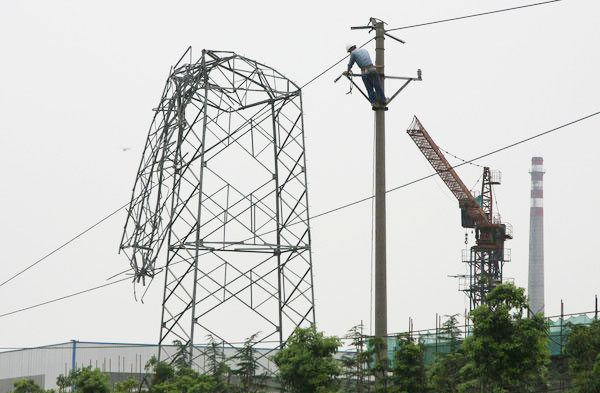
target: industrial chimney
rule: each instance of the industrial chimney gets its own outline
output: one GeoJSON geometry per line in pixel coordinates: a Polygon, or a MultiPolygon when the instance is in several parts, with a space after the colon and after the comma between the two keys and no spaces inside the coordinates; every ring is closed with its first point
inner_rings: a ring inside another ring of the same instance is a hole
{"type": "Polygon", "coordinates": [[[530,309],[535,315],[539,313],[544,314],[544,248],[543,225],[543,178],[544,174],[542,157],[532,157],[531,178],[531,194],[530,217],[529,250],[528,290],[530,309]]]}

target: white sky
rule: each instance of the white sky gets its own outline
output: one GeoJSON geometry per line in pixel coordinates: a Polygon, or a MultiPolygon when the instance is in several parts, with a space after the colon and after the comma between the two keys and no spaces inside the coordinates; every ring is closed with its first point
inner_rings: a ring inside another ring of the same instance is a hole
{"type": "MultiPolygon", "coordinates": [[[[24,268],[128,201],[148,129],[170,68],[187,47],[234,51],[273,67],[301,85],[343,56],[347,42],[362,43],[371,37],[366,31],[350,31],[349,26],[366,24],[371,15],[385,20],[390,28],[526,4],[524,0],[452,0],[387,1],[376,7],[365,1],[305,2],[250,1],[228,2],[174,1],[0,1],[0,167],[4,186],[0,190],[0,283],[24,268]]],[[[469,159],[600,110],[600,3],[596,0],[566,0],[557,3],[511,12],[394,32],[408,44],[386,40],[386,73],[411,76],[421,67],[424,81],[410,85],[390,107],[387,118],[388,189],[429,174],[432,170],[405,131],[415,113],[441,148],[469,159]]],[[[594,295],[600,293],[600,270],[596,247],[600,188],[597,184],[600,115],[549,135],[485,159],[481,163],[503,172],[503,184],[495,189],[501,215],[514,226],[515,239],[505,245],[512,249],[512,262],[505,266],[505,277],[512,277],[519,286],[527,286],[530,176],[528,172],[533,154],[545,157],[545,259],[547,316],[560,313],[560,299],[564,299],[567,312],[590,311],[594,306],[594,295]]],[[[457,203],[439,179],[431,179],[388,194],[388,276],[389,332],[405,331],[412,316],[416,330],[435,327],[435,314],[463,313],[468,302],[451,275],[465,272],[460,260],[464,237],[457,203]]],[[[304,89],[305,126],[311,211],[314,215],[371,194],[373,113],[357,92],[347,96],[348,82],[332,83],[346,65],[342,64],[304,89]]],[[[0,318],[0,347],[34,346],[70,340],[157,343],[160,318],[161,282],[152,285],[144,304],[134,301],[131,284],[126,282],[42,307],[0,318]]],[[[361,320],[369,321],[371,203],[367,202],[312,221],[317,325],[328,334],[342,335],[361,320]]],[[[96,286],[129,266],[125,255],[117,255],[124,219],[123,211],[0,289],[0,314],[96,286]]],[[[480,177],[480,168],[462,167],[458,172],[469,187],[480,177]]]]}

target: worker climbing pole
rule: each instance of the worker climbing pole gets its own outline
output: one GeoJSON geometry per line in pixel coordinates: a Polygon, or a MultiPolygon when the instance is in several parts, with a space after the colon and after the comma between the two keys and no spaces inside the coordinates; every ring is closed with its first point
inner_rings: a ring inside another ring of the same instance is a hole
{"type": "Polygon", "coordinates": [[[350,81],[372,105],[372,108],[375,112],[375,248],[375,336],[383,339],[384,346],[376,355],[377,361],[388,357],[387,350],[387,300],[386,277],[386,205],[385,197],[386,193],[385,176],[385,112],[392,101],[411,81],[421,81],[421,71],[417,70],[417,77],[398,77],[386,75],[384,65],[384,41],[386,36],[403,44],[403,41],[386,32],[384,22],[375,18],[370,18],[369,24],[365,26],[352,27],[351,29],[362,29],[375,30],[376,53],[375,66],[371,62],[367,50],[357,50],[353,44],[346,48],[350,55],[348,69],[334,81],[338,81],[342,76],[346,76],[350,81]],[[385,79],[392,79],[403,80],[404,84],[390,97],[385,98],[385,79]],[[359,75],[351,74],[351,68],[355,61],[361,68],[361,76],[367,89],[367,95],[354,82],[351,77],[359,75]]]}

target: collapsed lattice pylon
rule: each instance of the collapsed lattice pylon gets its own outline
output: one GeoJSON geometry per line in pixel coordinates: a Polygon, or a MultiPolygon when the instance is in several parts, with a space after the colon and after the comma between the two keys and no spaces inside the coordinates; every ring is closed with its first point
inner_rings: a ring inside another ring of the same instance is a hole
{"type": "Polygon", "coordinates": [[[136,179],[120,247],[129,258],[137,282],[164,272],[164,283],[159,357],[165,360],[172,356],[166,346],[177,340],[186,346],[193,360],[202,353],[194,348],[195,338],[210,335],[220,342],[233,344],[259,331],[257,343],[275,342],[274,348],[281,347],[296,327],[314,323],[314,308],[301,89],[272,68],[231,52],[204,50],[201,57],[193,62],[190,47],[171,71],[153,119],[136,179]]]}

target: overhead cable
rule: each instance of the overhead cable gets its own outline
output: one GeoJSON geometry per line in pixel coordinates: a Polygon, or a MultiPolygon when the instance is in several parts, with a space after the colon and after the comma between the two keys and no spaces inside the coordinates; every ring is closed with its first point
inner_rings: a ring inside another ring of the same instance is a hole
{"type": "Polygon", "coordinates": [[[436,24],[454,21],[470,18],[488,15],[516,10],[559,2],[560,0],[550,0],[547,1],[519,6],[503,9],[474,14],[457,17],[418,24],[389,29],[386,30],[386,32],[419,27],[436,24]]]}
{"type": "MultiPolygon", "coordinates": [[[[481,159],[492,155],[516,146],[548,134],[585,120],[591,118],[600,114],[600,111],[588,115],[580,118],[552,129],[543,132],[487,153],[465,161],[449,168],[450,169],[454,169],[481,159]]],[[[352,206],[371,199],[375,196],[370,196],[361,199],[312,216],[311,219],[317,218],[352,206]]],[[[399,189],[409,186],[438,175],[439,173],[435,172],[430,174],[387,190],[386,193],[390,193],[399,189]]]]}
{"type": "MultiPolygon", "coordinates": [[[[464,16],[441,20],[396,28],[386,30],[389,31],[412,28],[458,20],[509,11],[553,3],[557,2],[562,0],[551,0],[543,2],[492,11],[464,16]]],[[[1,287],[39,263],[72,242],[121,210],[129,205],[129,202],[108,215],[87,229],[46,255],[24,269],[0,284],[1,287]]],[[[350,55],[346,55],[300,87],[304,88],[322,76],[347,58],[350,55]]],[[[374,36],[359,47],[362,48],[374,39],[374,36]]]]}
{"type": "MultiPolygon", "coordinates": [[[[563,0],[550,0],[548,1],[502,9],[480,13],[468,15],[446,19],[406,26],[385,30],[388,32],[397,30],[413,28],[459,20],[476,17],[499,13],[537,6],[558,2],[563,0]]],[[[347,55],[333,64],[303,85],[300,87],[302,89],[325,74],[344,60],[350,55],[347,55]]],[[[369,40],[360,46],[360,49],[376,38],[373,37],[369,40]]]]}
{"type": "MultiPolygon", "coordinates": [[[[308,82],[301,86],[301,90],[302,89],[307,86],[314,81],[319,78],[330,70],[350,56],[346,55],[335,63],[327,68],[308,82]]],[[[376,38],[374,37],[373,37],[361,45],[359,48],[363,47],[376,38]]]]}
{"type": "Polygon", "coordinates": [[[39,259],[25,268],[20,271],[1,283],[0,284],[0,288],[6,284],[19,276],[57,252],[71,243],[88,232],[96,227],[129,205],[129,201],[128,203],[120,207],[98,221],[66,242],[61,245],[39,259]]]}
{"type": "Polygon", "coordinates": [[[131,277],[126,277],[119,280],[105,284],[100,285],[80,291],[67,295],[57,298],[40,303],[30,306],[15,310],[2,314],[0,314],[0,318],[28,310],[59,301],[76,296],[89,292],[102,288],[116,284],[127,280],[131,280],[131,277]]]}
{"type": "MultiPolygon", "coordinates": [[[[476,157],[454,166],[448,169],[454,169],[467,164],[517,146],[524,143],[570,126],[598,115],[600,115],[600,111],[598,111],[551,129],[534,135],[476,157]]],[[[55,302],[69,298],[131,279],[130,276],[116,281],[91,288],[45,302],[6,313],[0,314],[0,318],[38,307],[47,304],[55,302]]],[[[318,214],[310,218],[313,219],[327,215],[371,199],[375,196],[370,196],[338,207],[318,214]]],[[[387,190],[386,194],[409,186],[438,175],[436,172],[387,190]]],[[[303,221],[298,221],[289,225],[297,224],[303,221]]],[[[260,235],[260,236],[270,233],[270,231],[260,235]]]]}

